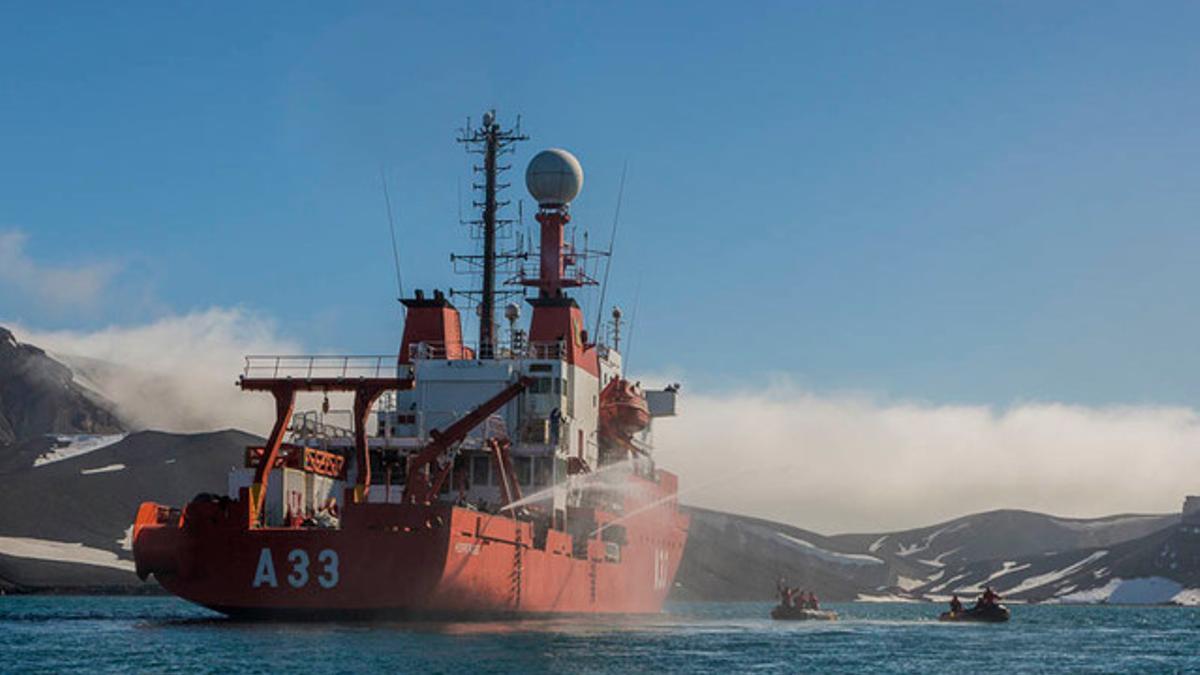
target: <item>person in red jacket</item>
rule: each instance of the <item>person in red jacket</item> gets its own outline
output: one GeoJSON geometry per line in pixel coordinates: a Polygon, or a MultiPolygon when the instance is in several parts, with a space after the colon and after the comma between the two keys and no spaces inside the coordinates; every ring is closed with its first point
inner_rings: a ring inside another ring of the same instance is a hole
{"type": "Polygon", "coordinates": [[[998,594],[993,591],[989,585],[977,601],[977,608],[983,608],[995,606],[1001,598],[998,594]]]}

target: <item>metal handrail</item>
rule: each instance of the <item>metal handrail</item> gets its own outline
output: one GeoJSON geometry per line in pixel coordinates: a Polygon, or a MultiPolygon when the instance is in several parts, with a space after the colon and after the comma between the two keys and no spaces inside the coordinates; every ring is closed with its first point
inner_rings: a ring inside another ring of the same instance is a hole
{"type": "MultiPolygon", "coordinates": [[[[498,358],[528,358],[542,360],[563,359],[567,353],[565,341],[524,342],[523,349],[513,350],[503,342],[499,343],[494,347],[498,358]]],[[[427,359],[438,360],[445,359],[447,354],[446,342],[440,341],[424,341],[409,345],[409,358],[414,359],[427,359]]],[[[473,343],[461,342],[463,350],[470,349],[478,354],[474,349],[473,343]]]]}
{"type": "Polygon", "coordinates": [[[289,430],[294,437],[303,438],[353,438],[353,430],[324,422],[318,415],[316,411],[304,411],[294,413],[289,430]]]}
{"type": "Polygon", "coordinates": [[[392,377],[396,372],[397,367],[395,355],[251,355],[245,357],[244,378],[290,378],[301,379],[324,378],[339,378],[343,379],[392,377]]]}

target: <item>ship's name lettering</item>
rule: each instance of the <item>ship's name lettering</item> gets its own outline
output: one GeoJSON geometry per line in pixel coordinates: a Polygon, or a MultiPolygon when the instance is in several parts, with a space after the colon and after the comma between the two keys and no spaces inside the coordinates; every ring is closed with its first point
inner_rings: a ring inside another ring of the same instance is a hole
{"type": "Polygon", "coordinates": [[[472,555],[479,555],[481,549],[481,545],[477,543],[465,542],[457,542],[455,545],[455,551],[457,554],[472,555]]]}
{"type": "MultiPolygon", "coordinates": [[[[285,579],[290,587],[298,589],[308,585],[313,575],[310,571],[311,561],[308,552],[302,549],[293,549],[287,554],[286,559],[289,569],[285,579]]],[[[331,589],[337,586],[340,578],[338,569],[339,559],[337,552],[331,549],[323,549],[316,556],[317,564],[315,579],[319,586],[325,589],[331,589]]],[[[265,547],[261,549],[251,588],[269,587],[278,589],[279,583],[273,554],[269,548],[265,547]]]]}
{"type": "Polygon", "coordinates": [[[653,563],[654,563],[653,584],[655,590],[661,590],[667,587],[670,575],[670,559],[668,551],[657,547],[654,552],[653,563]]]}

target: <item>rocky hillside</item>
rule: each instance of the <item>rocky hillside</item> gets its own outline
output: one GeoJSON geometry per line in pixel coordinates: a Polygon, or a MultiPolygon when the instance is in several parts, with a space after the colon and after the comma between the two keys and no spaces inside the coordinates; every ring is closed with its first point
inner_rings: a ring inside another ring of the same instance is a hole
{"type": "Polygon", "coordinates": [[[852,600],[862,591],[889,584],[890,568],[881,558],[860,551],[843,550],[824,536],[802,529],[770,521],[692,507],[687,509],[692,517],[691,529],[676,583],[675,598],[689,600],[759,600],[772,598],[777,579],[786,578],[791,584],[819,590],[826,599],[852,600]]]}
{"type": "Polygon", "coordinates": [[[840,535],[831,537],[831,541],[850,550],[861,550],[891,559],[903,559],[922,569],[937,569],[965,562],[1106,546],[1144,536],[1178,520],[1178,515],[1119,515],[1093,519],[1060,518],[1023,510],[997,510],[963,517],[928,527],[891,533],[840,535]]]}
{"type": "Polygon", "coordinates": [[[43,442],[47,434],[110,434],[125,431],[125,426],[101,397],[78,383],[69,368],[48,356],[44,351],[34,346],[18,342],[10,331],[0,326],[0,458],[7,456],[6,449],[16,445],[43,442]]]}
{"type": "MultiPolygon", "coordinates": [[[[777,578],[817,591],[826,600],[885,599],[943,600],[951,591],[970,596],[987,584],[1016,599],[1040,601],[1182,602],[1199,599],[1200,567],[1200,525],[1179,524],[1176,516],[1122,516],[1091,520],[1074,520],[1033,513],[1002,511],[972,515],[926,528],[885,534],[825,536],[781,523],[691,507],[692,527],[673,597],[680,600],[771,600],[777,578]]],[[[102,587],[119,590],[145,589],[132,573],[127,535],[137,505],[145,499],[181,505],[200,492],[225,492],[228,468],[239,461],[244,447],[261,439],[235,430],[216,433],[184,435],[149,432],[110,436],[84,436],[37,458],[37,463],[12,470],[2,478],[6,489],[0,492],[0,585],[27,589],[102,587]]]]}
{"type": "Polygon", "coordinates": [[[49,587],[142,587],[132,572],[127,536],[139,503],[149,500],[181,505],[200,492],[226,492],[226,473],[241,457],[246,445],[262,441],[256,437],[233,430],[213,433],[182,435],[143,431],[118,438],[115,442],[59,457],[3,475],[4,490],[0,492],[0,584],[26,588],[49,587]]]}
{"type": "Polygon", "coordinates": [[[971,515],[931,526],[901,532],[826,536],[775,522],[692,508],[693,526],[677,581],[676,596],[689,599],[770,600],[777,579],[784,576],[792,584],[815,589],[829,599],[939,599],[955,591],[971,596],[980,583],[992,583],[1004,591],[1041,574],[1058,573],[1102,549],[1109,562],[1117,558],[1139,562],[1094,577],[1091,581],[1072,576],[1076,572],[1094,572],[1097,568],[1089,563],[1062,573],[1074,583],[1045,588],[1034,579],[1015,596],[1036,601],[1056,597],[1050,590],[1070,592],[1099,588],[1116,575],[1157,574],[1172,580],[1180,588],[1200,588],[1200,581],[1191,577],[1200,570],[1181,534],[1172,535],[1172,549],[1177,553],[1176,568],[1161,569],[1148,563],[1161,553],[1163,533],[1178,532],[1178,515],[1124,515],[1095,519],[1070,519],[1023,511],[1004,510],[971,515]]]}
{"type": "MultiPolygon", "coordinates": [[[[688,600],[771,600],[778,578],[816,591],[827,600],[882,599],[941,599],[954,592],[970,596],[987,584],[1018,600],[1063,602],[1200,602],[1200,524],[1181,524],[1177,515],[1124,515],[1082,521],[1017,510],[992,511],[902,532],[825,536],[786,524],[691,507],[692,526],[673,597],[688,600]]],[[[146,588],[133,576],[127,537],[137,506],[146,499],[181,506],[199,492],[226,492],[226,474],[256,437],[237,431],[185,435],[150,432],[130,433],[106,401],[86,387],[72,371],[36,347],[20,343],[0,327],[0,486],[0,586],[30,589],[101,587],[125,590],[146,588]]]]}
{"type": "Polygon", "coordinates": [[[1200,523],[1176,522],[1145,536],[1133,540],[1102,546],[977,561],[948,566],[911,591],[913,596],[940,599],[952,593],[968,596],[976,594],[987,584],[1008,598],[1024,601],[1146,603],[1176,602],[1195,605],[1200,599],[1200,523]]]}

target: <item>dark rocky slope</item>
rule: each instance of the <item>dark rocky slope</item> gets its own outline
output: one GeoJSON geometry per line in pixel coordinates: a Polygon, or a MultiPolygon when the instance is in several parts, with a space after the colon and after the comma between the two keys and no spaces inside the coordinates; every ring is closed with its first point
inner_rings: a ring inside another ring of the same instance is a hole
{"type": "MultiPolygon", "coordinates": [[[[830,599],[846,600],[866,596],[920,599],[930,594],[939,595],[960,587],[970,591],[973,583],[1002,570],[1006,561],[1016,564],[1018,560],[1058,561],[1057,555],[1077,559],[1098,547],[1127,543],[1130,552],[1152,544],[1151,536],[1178,523],[1179,515],[1124,515],[1095,519],[1070,519],[1024,511],[994,511],[966,516],[936,525],[899,532],[826,536],[766,520],[692,508],[693,525],[677,581],[676,595],[681,598],[736,600],[770,600],[778,577],[786,577],[790,583],[816,589],[830,599]]],[[[1046,569],[1040,562],[1033,570],[1046,569]]]]}
{"type": "Polygon", "coordinates": [[[0,454],[9,446],[41,438],[48,434],[104,434],[124,431],[126,427],[102,398],[79,384],[68,367],[51,358],[38,347],[18,342],[9,330],[0,326],[0,454]]]}
{"type": "MultiPolygon", "coordinates": [[[[5,488],[0,494],[0,537],[70,543],[110,552],[127,561],[130,557],[125,539],[139,504],[146,500],[181,506],[200,492],[226,492],[228,470],[240,461],[246,445],[262,442],[258,437],[232,430],[213,433],[183,435],[158,432],[136,432],[117,443],[85,454],[49,464],[19,470],[3,477],[5,488]]],[[[15,586],[34,587],[141,585],[131,573],[107,566],[50,562],[4,554],[5,546],[0,545],[0,577],[15,586]]],[[[10,540],[9,547],[21,545],[10,540]]]]}

